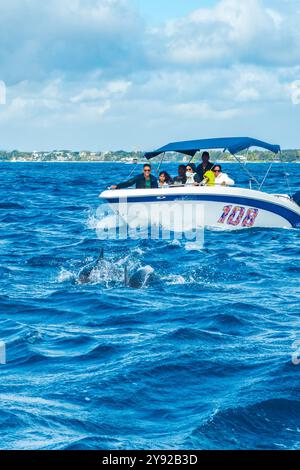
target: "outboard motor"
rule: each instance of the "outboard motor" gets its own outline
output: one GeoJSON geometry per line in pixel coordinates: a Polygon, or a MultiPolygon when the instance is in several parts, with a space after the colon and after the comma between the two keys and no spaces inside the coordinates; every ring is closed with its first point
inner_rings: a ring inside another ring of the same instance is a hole
{"type": "Polygon", "coordinates": [[[296,202],[300,207],[300,191],[299,191],[295,193],[292,198],[294,202],[296,202]]]}

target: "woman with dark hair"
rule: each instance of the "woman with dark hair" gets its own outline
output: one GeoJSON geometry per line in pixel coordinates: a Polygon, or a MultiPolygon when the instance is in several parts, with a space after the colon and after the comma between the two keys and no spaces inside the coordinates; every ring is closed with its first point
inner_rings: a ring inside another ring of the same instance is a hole
{"type": "Polygon", "coordinates": [[[186,166],[186,181],[185,185],[188,186],[193,186],[191,185],[198,186],[201,181],[199,175],[197,174],[196,167],[193,163],[191,163],[186,166]]]}
{"type": "Polygon", "coordinates": [[[169,174],[165,171],[162,171],[159,175],[159,179],[158,184],[159,188],[165,187],[169,187],[172,183],[173,185],[173,181],[169,174]]]}
{"type": "Polygon", "coordinates": [[[227,175],[227,174],[222,172],[222,168],[221,165],[216,164],[212,169],[213,172],[215,176],[215,183],[216,185],[229,186],[233,186],[235,183],[236,182],[227,175]]]}

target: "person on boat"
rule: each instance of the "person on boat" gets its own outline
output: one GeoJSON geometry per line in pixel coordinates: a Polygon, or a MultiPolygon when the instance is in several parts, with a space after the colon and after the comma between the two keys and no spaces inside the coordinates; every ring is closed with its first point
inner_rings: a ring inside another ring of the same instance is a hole
{"type": "Polygon", "coordinates": [[[117,185],[113,185],[112,184],[111,189],[121,189],[128,188],[134,185],[135,185],[136,189],[145,189],[158,188],[158,185],[157,178],[152,175],[151,174],[151,165],[149,164],[145,164],[143,169],[143,173],[134,177],[127,181],[119,184],[117,185]]]}
{"type": "Polygon", "coordinates": [[[229,186],[234,186],[235,182],[234,180],[230,178],[227,174],[222,172],[222,168],[221,165],[215,165],[212,170],[214,172],[215,178],[215,183],[216,185],[229,186]]]}
{"type": "Polygon", "coordinates": [[[186,181],[185,186],[199,186],[199,185],[201,181],[198,174],[197,175],[196,167],[195,165],[191,163],[186,166],[186,181]]]}
{"type": "Polygon", "coordinates": [[[186,182],[186,166],[182,164],[178,166],[178,174],[173,180],[174,184],[177,185],[184,185],[186,182]]]}
{"type": "Polygon", "coordinates": [[[169,187],[169,186],[173,184],[173,181],[169,174],[165,171],[162,171],[159,175],[158,187],[161,188],[169,187]]]}
{"type": "Polygon", "coordinates": [[[199,165],[198,166],[196,170],[200,178],[200,180],[201,182],[204,178],[205,173],[213,168],[214,164],[210,162],[210,156],[209,152],[205,151],[202,155],[202,163],[199,165]]]}
{"type": "Polygon", "coordinates": [[[209,187],[215,186],[215,173],[211,170],[206,171],[206,172],[202,181],[200,184],[200,186],[211,186],[209,187]]]}

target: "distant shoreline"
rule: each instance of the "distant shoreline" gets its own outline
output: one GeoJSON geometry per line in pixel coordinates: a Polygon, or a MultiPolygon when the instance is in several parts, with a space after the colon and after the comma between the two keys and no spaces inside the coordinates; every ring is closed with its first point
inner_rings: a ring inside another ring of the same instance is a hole
{"type": "MultiPolygon", "coordinates": [[[[77,161],[76,160],[72,161],[55,160],[45,161],[41,160],[35,161],[28,161],[8,160],[4,160],[0,162],[0,163],[24,164],[39,164],[43,163],[50,164],[54,164],[58,163],[63,164],[113,164],[111,163],[127,165],[127,166],[144,165],[145,161],[138,162],[137,164],[120,161],[110,160],[112,161],[91,161],[87,160],[77,161]]],[[[241,163],[254,164],[271,164],[269,163],[278,164],[299,164],[300,161],[295,161],[291,162],[283,161],[284,162],[278,161],[271,162],[269,161],[260,160],[256,161],[244,161],[241,163]]],[[[216,160],[215,161],[221,164],[236,164],[239,162],[230,160],[226,161],[222,160],[216,160]]],[[[164,164],[182,164],[182,162],[183,161],[165,161],[164,164]]],[[[189,162],[184,162],[183,164],[187,164],[189,162]]]]}
{"type": "MultiPolygon", "coordinates": [[[[132,165],[145,163],[145,153],[140,151],[130,152],[124,150],[99,152],[82,151],[56,150],[49,152],[42,151],[26,152],[16,150],[10,151],[0,150],[0,162],[25,163],[114,163],[132,165]]],[[[210,153],[210,158],[212,162],[217,162],[221,164],[234,163],[238,158],[241,163],[270,163],[283,162],[296,163],[300,161],[300,149],[283,150],[280,155],[276,155],[270,152],[254,150],[238,154],[235,158],[227,152],[212,150],[210,153]]],[[[190,163],[190,157],[183,155],[179,155],[178,152],[170,152],[163,158],[164,163],[185,164],[190,163]]],[[[194,163],[201,163],[201,151],[192,158],[194,163]]],[[[152,160],[153,164],[157,164],[161,159],[161,157],[152,160]]]]}
{"type": "Polygon", "coordinates": [[[0,161],[0,165],[2,163],[26,163],[30,164],[35,163],[41,164],[39,163],[49,163],[53,164],[53,163],[76,164],[88,163],[93,164],[106,163],[123,163],[125,162],[111,161],[75,161],[77,160],[71,161],[54,160],[46,161],[41,160],[37,161],[22,161],[8,160],[6,161],[0,161]]]}

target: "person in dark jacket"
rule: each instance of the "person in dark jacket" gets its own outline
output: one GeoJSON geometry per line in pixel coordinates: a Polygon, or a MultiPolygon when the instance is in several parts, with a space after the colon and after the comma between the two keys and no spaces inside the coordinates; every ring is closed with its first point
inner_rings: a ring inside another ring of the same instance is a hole
{"type": "Polygon", "coordinates": [[[135,185],[136,189],[145,189],[158,188],[158,184],[157,179],[152,175],[151,174],[151,165],[149,164],[144,164],[143,174],[138,175],[125,182],[121,183],[117,185],[113,185],[112,184],[111,189],[121,189],[128,188],[134,185],[135,185]]]}
{"type": "Polygon", "coordinates": [[[175,185],[184,185],[186,182],[186,166],[182,164],[183,165],[179,165],[178,170],[178,174],[173,180],[175,185]]]}
{"type": "Polygon", "coordinates": [[[214,164],[209,161],[210,157],[209,152],[205,151],[202,155],[202,163],[199,165],[198,166],[196,170],[200,178],[200,180],[201,182],[204,178],[205,173],[213,168],[214,164]]]}

